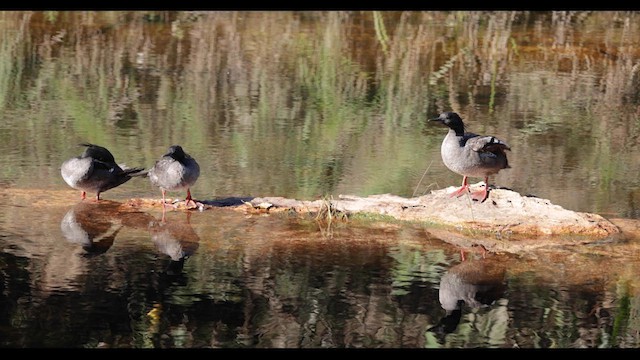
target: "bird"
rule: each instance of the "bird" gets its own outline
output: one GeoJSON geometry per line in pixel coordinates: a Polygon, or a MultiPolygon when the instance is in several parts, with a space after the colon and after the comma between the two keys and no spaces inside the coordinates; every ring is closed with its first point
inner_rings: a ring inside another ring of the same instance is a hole
{"type": "Polygon", "coordinates": [[[89,143],[82,143],[78,145],[86,147],[83,153],[79,156],[71,158],[63,162],[61,166],[61,174],[65,182],[71,187],[81,191],[81,200],[85,200],[87,192],[96,192],[96,201],[99,201],[101,193],[121,185],[128,181],[133,177],[142,175],[144,168],[140,167],[128,168],[123,165],[118,165],[115,161],[114,157],[110,151],[104,147],[89,143]]]}
{"type": "Polygon", "coordinates": [[[484,190],[472,193],[472,199],[483,203],[488,197],[489,176],[497,174],[500,170],[512,167],[508,163],[506,151],[511,149],[507,143],[491,135],[480,135],[465,131],[465,125],[459,115],[454,112],[443,112],[437,117],[429,120],[439,122],[450,128],[441,145],[441,158],[448,169],[463,176],[462,186],[452,193],[450,197],[458,197],[469,191],[468,177],[484,178],[484,190]]]}
{"type": "Polygon", "coordinates": [[[189,207],[190,203],[195,203],[192,197],[190,190],[197,180],[200,174],[200,167],[196,160],[184,151],[180,145],[171,145],[166,153],[162,156],[148,172],[148,176],[152,184],[160,188],[162,193],[162,203],[165,207],[166,192],[186,189],[187,192],[185,200],[185,204],[189,207]]]}

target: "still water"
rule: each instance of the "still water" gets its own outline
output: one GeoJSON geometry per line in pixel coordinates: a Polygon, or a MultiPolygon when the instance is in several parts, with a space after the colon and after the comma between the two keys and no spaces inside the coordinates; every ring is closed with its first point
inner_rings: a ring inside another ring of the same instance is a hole
{"type": "Polygon", "coordinates": [[[249,348],[542,348],[575,347],[631,348],[640,345],[640,258],[636,239],[606,240],[590,247],[546,250],[522,255],[469,253],[462,262],[460,249],[433,236],[426,225],[358,220],[324,228],[311,219],[291,214],[248,214],[222,207],[201,211],[174,211],[128,206],[128,198],[160,198],[160,191],[141,178],[104,193],[100,203],[84,200],[60,178],[60,163],[82,151],[77,144],[88,141],[110,148],[118,162],[149,168],[172,144],[179,144],[200,162],[201,176],[191,191],[195,198],[209,200],[229,197],[278,196],[307,200],[342,194],[365,195],[388,193],[409,197],[459,183],[461,179],[443,166],[439,153],[444,130],[425,121],[443,111],[458,111],[471,131],[496,135],[513,147],[509,159],[512,168],[495,176],[495,184],[544,198],[568,209],[633,220],[640,217],[637,173],[640,162],[640,12],[159,12],[26,12],[0,12],[0,270],[0,347],[249,348]]]}

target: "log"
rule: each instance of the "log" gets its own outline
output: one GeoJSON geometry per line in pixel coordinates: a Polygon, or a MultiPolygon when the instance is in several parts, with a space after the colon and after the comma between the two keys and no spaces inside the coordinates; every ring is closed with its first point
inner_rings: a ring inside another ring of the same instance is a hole
{"type": "MultiPolygon", "coordinates": [[[[337,199],[329,198],[310,201],[278,197],[239,197],[202,201],[197,208],[201,211],[212,207],[224,207],[252,213],[273,213],[284,212],[314,215],[316,219],[323,219],[329,210],[334,218],[349,218],[356,214],[368,214],[391,218],[425,225],[425,238],[436,238],[463,248],[480,246],[489,251],[517,253],[542,248],[616,241],[621,240],[621,229],[612,222],[597,214],[572,211],[554,204],[550,200],[528,195],[522,195],[510,189],[500,188],[491,189],[489,196],[484,202],[473,201],[469,196],[449,197],[456,188],[452,186],[418,197],[406,198],[389,194],[372,195],[365,197],[350,195],[340,195],[337,199]]],[[[145,199],[132,199],[131,205],[141,206],[145,199]]],[[[184,208],[184,202],[175,201],[176,209],[184,208]]],[[[471,189],[485,185],[481,182],[471,185],[471,189]]]]}
{"type": "Polygon", "coordinates": [[[457,188],[449,187],[419,197],[409,198],[386,194],[361,197],[350,195],[341,195],[336,199],[308,201],[295,200],[279,197],[263,197],[250,199],[250,203],[257,208],[259,204],[270,204],[279,209],[291,209],[297,212],[318,212],[329,201],[334,209],[347,214],[368,213],[389,216],[399,220],[424,222],[448,226],[458,230],[480,230],[490,233],[513,234],[524,234],[530,236],[553,235],[584,235],[600,238],[620,233],[620,229],[610,221],[597,214],[571,211],[554,204],[549,200],[531,196],[525,196],[508,189],[492,189],[487,200],[481,203],[464,196],[457,198],[448,196],[457,188]]]}

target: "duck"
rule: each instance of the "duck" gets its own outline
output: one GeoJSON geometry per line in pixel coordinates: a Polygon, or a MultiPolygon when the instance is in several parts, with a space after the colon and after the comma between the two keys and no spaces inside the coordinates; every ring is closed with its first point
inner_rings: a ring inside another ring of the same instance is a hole
{"type": "Polygon", "coordinates": [[[99,201],[101,193],[119,186],[127,182],[132,178],[143,174],[144,168],[140,167],[127,168],[126,166],[117,164],[111,152],[106,148],[95,144],[87,143],[78,144],[86,148],[80,156],[71,158],[63,162],[61,166],[61,175],[65,182],[71,187],[81,191],[81,200],[85,200],[87,191],[96,193],[95,201],[99,201]]]}
{"type": "Polygon", "coordinates": [[[448,126],[449,130],[442,142],[441,149],[441,157],[446,167],[456,173],[463,176],[461,187],[450,194],[451,197],[458,197],[469,192],[468,177],[484,178],[484,189],[471,193],[472,200],[482,202],[488,198],[489,190],[489,177],[498,173],[504,169],[510,168],[506,152],[512,150],[507,143],[492,135],[480,135],[466,131],[464,122],[456,112],[443,112],[437,117],[429,120],[448,126]]]}
{"type": "Polygon", "coordinates": [[[160,188],[162,193],[162,200],[163,208],[166,204],[166,191],[186,190],[185,204],[188,207],[197,205],[193,199],[191,194],[190,189],[196,182],[200,174],[200,168],[198,162],[192,157],[179,145],[172,145],[164,155],[155,164],[148,172],[148,176],[152,184],[160,188]]]}

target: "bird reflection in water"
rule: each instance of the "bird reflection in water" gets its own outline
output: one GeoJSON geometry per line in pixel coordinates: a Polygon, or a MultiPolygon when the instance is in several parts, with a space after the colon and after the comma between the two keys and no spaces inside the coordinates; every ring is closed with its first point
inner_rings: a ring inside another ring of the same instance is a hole
{"type": "Polygon", "coordinates": [[[470,259],[452,267],[441,277],[439,291],[439,301],[445,313],[437,325],[428,330],[437,333],[442,339],[445,335],[455,331],[461,319],[463,306],[474,309],[491,305],[503,295],[506,288],[505,279],[505,268],[502,263],[494,259],[483,258],[478,260],[470,259]]]}
{"type": "Polygon", "coordinates": [[[134,211],[118,202],[104,200],[100,202],[79,202],[66,213],[61,221],[60,226],[63,235],[68,242],[81,245],[84,251],[83,255],[88,257],[102,254],[106,252],[113,246],[115,238],[122,229],[126,227],[134,229],[148,229],[156,249],[161,253],[169,256],[170,262],[166,271],[167,275],[181,274],[185,260],[195,252],[199,246],[199,237],[190,224],[191,211],[186,213],[186,219],[181,220],[178,216],[172,217],[169,222],[163,208],[161,221],[149,214],[138,211],[134,211]]]}
{"type": "Polygon", "coordinates": [[[112,247],[116,236],[123,226],[118,217],[118,209],[121,203],[103,200],[102,202],[80,202],[70,209],[65,215],[61,221],[60,226],[62,233],[68,242],[81,245],[84,250],[84,256],[93,256],[102,254],[112,247]]]}
{"type": "Polygon", "coordinates": [[[199,247],[199,237],[192,227],[190,223],[191,212],[186,212],[186,218],[180,221],[177,217],[167,221],[164,208],[162,218],[159,222],[157,220],[150,222],[148,228],[153,242],[158,251],[170,257],[170,262],[166,271],[168,275],[175,275],[181,273],[185,262],[199,247]]]}

